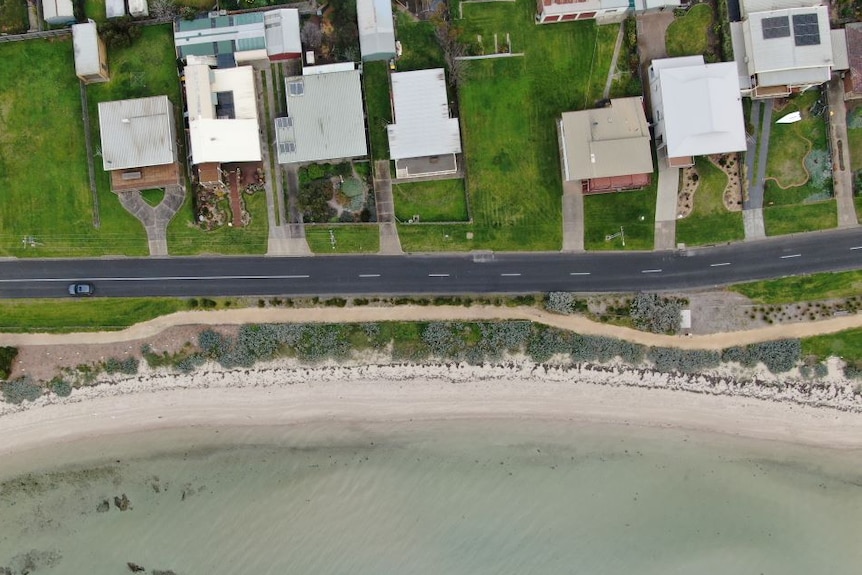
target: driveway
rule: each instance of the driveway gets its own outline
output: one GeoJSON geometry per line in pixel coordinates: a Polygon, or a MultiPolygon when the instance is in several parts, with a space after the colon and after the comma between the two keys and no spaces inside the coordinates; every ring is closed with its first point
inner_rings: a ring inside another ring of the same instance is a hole
{"type": "MultiPolygon", "coordinates": [[[[667,29],[674,19],[673,12],[660,12],[649,14],[637,15],[638,48],[642,85],[648,88],[649,82],[648,70],[652,60],[667,57],[665,38],[667,29]]],[[[643,89],[647,117],[651,120],[651,104],[649,100],[649,89],[643,89]]]]}

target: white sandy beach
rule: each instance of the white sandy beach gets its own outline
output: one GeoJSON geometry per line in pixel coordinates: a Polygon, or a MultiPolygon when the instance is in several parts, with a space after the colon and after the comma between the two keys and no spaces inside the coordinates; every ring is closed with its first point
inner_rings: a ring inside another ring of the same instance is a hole
{"type": "Polygon", "coordinates": [[[669,427],[844,449],[862,448],[862,416],[858,394],[828,387],[808,390],[739,383],[729,379],[671,375],[614,368],[544,368],[520,361],[498,366],[436,365],[417,366],[391,365],[344,367],[297,368],[284,361],[263,365],[259,369],[226,371],[210,365],[188,376],[154,372],[78,390],[65,400],[50,394],[25,407],[0,404],[0,455],[81,438],[156,429],[202,426],[290,425],[323,420],[386,422],[419,420],[505,418],[520,420],[568,420],[575,422],[669,427]]]}

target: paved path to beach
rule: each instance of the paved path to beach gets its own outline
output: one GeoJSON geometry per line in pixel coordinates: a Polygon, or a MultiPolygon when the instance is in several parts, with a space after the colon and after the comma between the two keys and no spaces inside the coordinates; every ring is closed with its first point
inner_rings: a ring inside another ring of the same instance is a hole
{"type": "Polygon", "coordinates": [[[457,321],[528,320],[587,335],[600,335],[628,340],[643,345],[673,347],[685,349],[715,349],[785,338],[799,338],[832,333],[854,328],[862,328],[862,314],[851,315],[811,322],[776,325],[751,330],[684,337],[653,334],[625,327],[595,322],[581,316],[564,316],[529,307],[472,306],[468,308],[452,306],[427,307],[417,306],[391,307],[317,308],[284,309],[274,308],[252,308],[210,311],[195,311],[179,312],[153,319],[119,331],[58,334],[0,334],[0,345],[20,346],[104,344],[152,338],[170,327],[196,325],[234,325],[252,323],[283,323],[294,322],[349,323],[384,321],[457,321]]]}

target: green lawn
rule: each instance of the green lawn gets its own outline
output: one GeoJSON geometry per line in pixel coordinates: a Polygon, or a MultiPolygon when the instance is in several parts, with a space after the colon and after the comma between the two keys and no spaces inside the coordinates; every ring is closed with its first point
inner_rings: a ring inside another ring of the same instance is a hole
{"type": "Polygon", "coordinates": [[[421,222],[443,222],[468,221],[467,205],[463,179],[450,179],[393,185],[393,191],[396,217],[403,222],[419,214],[421,222]]]}
{"type": "Polygon", "coordinates": [[[4,300],[0,301],[0,332],[57,332],[90,331],[122,329],[131,325],[163,315],[189,308],[184,300],[173,298],[94,298],[92,299],[48,299],[4,300]]]}
{"type": "Polygon", "coordinates": [[[374,159],[385,159],[389,157],[387,126],[392,120],[391,116],[390,87],[388,72],[388,64],[384,61],[374,61],[363,64],[363,72],[370,139],[371,152],[374,159]]]}
{"type": "Polygon", "coordinates": [[[416,21],[409,15],[400,10],[396,10],[396,20],[397,36],[402,46],[402,54],[397,61],[397,72],[406,71],[439,68],[445,67],[444,56],[435,36],[436,32],[434,24],[429,21],[416,21]]]}
{"type": "MultiPolygon", "coordinates": [[[[534,22],[535,4],[527,0],[506,2],[463,5],[464,19],[455,22],[464,29],[462,40],[472,41],[481,33],[485,47],[492,46],[494,33],[503,38],[510,33],[514,52],[524,52],[526,56],[468,62],[467,78],[459,88],[460,115],[472,212],[474,239],[450,242],[439,232],[414,232],[409,241],[421,244],[424,237],[429,242],[415,251],[443,249],[558,250],[561,245],[561,183],[555,120],[564,111],[582,109],[591,103],[588,85],[593,74],[593,55],[607,53],[603,46],[596,48],[597,43],[614,42],[610,34],[600,32],[593,22],[576,22],[537,27],[534,22]]],[[[598,75],[607,74],[606,64],[598,75]]]]}
{"type": "Polygon", "coordinates": [[[857,271],[824,273],[752,282],[734,285],[728,288],[740,293],[759,303],[770,304],[788,303],[829,299],[859,295],[862,291],[862,269],[857,271]]]}
{"type": "Polygon", "coordinates": [[[587,250],[653,250],[654,244],[656,193],[657,177],[654,173],[651,186],[643,190],[588,195],[584,197],[584,218],[585,222],[584,241],[587,250]],[[605,237],[620,232],[621,225],[624,229],[625,247],[619,237],[606,242],[605,237]]]}
{"type": "Polygon", "coordinates": [[[700,156],[695,159],[699,178],[694,197],[694,208],[691,214],[685,218],[677,221],[676,228],[676,240],[689,246],[720,243],[744,239],[744,226],[741,212],[730,212],[724,207],[723,193],[727,183],[727,176],[706,157],[700,156]]]}
{"type": "Polygon", "coordinates": [[[93,228],[93,200],[89,186],[79,84],[74,74],[71,38],[0,44],[0,199],[0,255],[31,257],[60,257],[116,254],[129,255],[146,255],[147,248],[144,230],[109,192],[99,187],[101,228],[93,228]],[[26,236],[34,236],[37,247],[26,247],[21,240],[26,236]]]}
{"type": "Polygon", "coordinates": [[[713,23],[714,17],[712,8],[710,4],[704,3],[695,5],[684,16],[676,18],[667,29],[666,36],[666,49],[669,57],[676,57],[706,54],[708,49],[708,33],[713,23]]]}
{"type": "Polygon", "coordinates": [[[190,190],[183,205],[169,225],[167,231],[167,243],[171,255],[228,254],[264,254],[267,249],[268,227],[266,198],[263,192],[243,196],[247,210],[251,215],[251,224],[242,228],[223,227],[212,231],[204,231],[195,224],[192,202],[192,194],[190,190]]]}
{"type": "Polygon", "coordinates": [[[837,227],[837,211],[835,199],[821,202],[799,205],[776,206],[764,208],[763,213],[766,234],[770,236],[829,229],[837,227]]]}
{"type": "Polygon", "coordinates": [[[588,86],[587,106],[602,99],[605,86],[613,57],[614,48],[620,28],[620,24],[610,24],[597,27],[597,41],[595,45],[595,51],[593,55],[593,63],[588,86]]]}
{"type": "Polygon", "coordinates": [[[151,189],[147,190],[142,190],[141,193],[142,198],[150,205],[154,207],[158,206],[164,198],[165,193],[163,189],[151,189]]]}
{"type": "Polygon", "coordinates": [[[377,253],[379,249],[379,229],[377,225],[368,225],[352,224],[336,226],[323,225],[309,225],[305,226],[306,239],[311,250],[315,253],[321,254],[332,253],[377,253]],[[335,246],[331,245],[333,236],[335,240],[335,246]]]}
{"type": "Polygon", "coordinates": [[[434,224],[430,225],[418,224],[400,224],[397,226],[400,242],[403,250],[410,253],[440,251],[469,251],[477,248],[475,240],[476,226],[469,224],[434,224]],[[467,234],[474,234],[474,239],[468,239],[467,234]]]}
{"type": "Polygon", "coordinates": [[[84,0],[84,12],[87,17],[94,20],[99,23],[107,21],[106,12],[106,4],[105,0],[84,0]]]}
{"type": "Polygon", "coordinates": [[[11,34],[25,33],[29,27],[27,4],[26,0],[0,0],[0,33],[11,34]]]}
{"type": "Polygon", "coordinates": [[[855,171],[862,170],[862,128],[848,128],[848,141],[850,158],[851,170],[855,171]]]}
{"type": "Polygon", "coordinates": [[[811,337],[802,339],[802,351],[804,356],[813,355],[821,359],[825,359],[831,356],[840,357],[847,361],[854,362],[862,361],[862,329],[853,329],[831,334],[811,337]]]}
{"type": "Polygon", "coordinates": [[[857,220],[862,222],[862,195],[857,195],[854,199],[855,207],[857,215],[857,220]]]}

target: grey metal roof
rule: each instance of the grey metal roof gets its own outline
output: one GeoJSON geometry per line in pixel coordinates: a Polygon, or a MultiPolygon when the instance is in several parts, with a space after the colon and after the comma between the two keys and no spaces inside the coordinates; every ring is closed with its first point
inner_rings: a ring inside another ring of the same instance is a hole
{"type": "Polygon", "coordinates": [[[394,123],[387,128],[391,159],[398,159],[461,153],[461,147],[459,123],[457,118],[450,118],[444,69],[434,69],[397,73],[391,74],[394,109],[394,123]]]}
{"type": "Polygon", "coordinates": [[[103,165],[106,171],[157,165],[171,164],[177,161],[177,153],[172,104],[166,95],[143,98],[104,102],[99,103],[99,120],[103,165]]]}
{"type": "Polygon", "coordinates": [[[106,0],[105,4],[106,14],[106,18],[114,18],[121,17],[126,15],[126,11],[125,0],[106,0]]]}
{"type": "Polygon", "coordinates": [[[757,84],[761,86],[784,85],[800,85],[810,83],[818,83],[828,80],[834,61],[829,26],[828,10],[824,5],[815,7],[783,9],[749,14],[743,26],[748,71],[750,75],[758,77],[757,84]]]}
{"type": "Polygon", "coordinates": [[[743,17],[753,13],[787,9],[813,7],[824,4],[821,0],[740,0],[740,6],[743,17]]]}
{"type": "Polygon", "coordinates": [[[836,70],[845,70],[849,69],[849,55],[847,43],[847,38],[845,29],[832,29],[830,32],[833,52],[834,68],[836,70]]]}
{"type": "Polygon", "coordinates": [[[73,4],[72,0],[42,0],[43,17],[46,22],[53,24],[63,23],[75,20],[73,4]]]}
{"type": "Polygon", "coordinates": [[[363,60],[395,57],[395,36],[391,0],[357,0],[357,20],[358,24],[361,56],[363,60]]]}
{"type": "Polygon", "coordinates": [[[77,76],[86,76],[100,73],[99,46],[97,27],[96,23],[91,20],[89,22],[72,25],[73,44],[75,68],[77,76]]]}
{"type": "Polygon", "coordinates": [[[301,54],[302,50],[300,36],[299,13],[297,9],[278,9],[265,12],[264,17],[266,50],[269,56],[285,54],[301,54]]]}
{"type": "Polygon", "coordinates": [[[285,78],[288,119],[276,119],[276,131],[279,163],[297,163],[322,161],[363,156],[367,155],[367,146],[359,70],[349,70],[285,78]]]}
{"type": "Polygon", "coordinates": [[[643,97],[613,99],[609,107],[563,113],[560,123],[564,170],[567,180],[583,180],[602,177],[612,177],[653,172],[650,131],[645,116],[643,97]]]}

